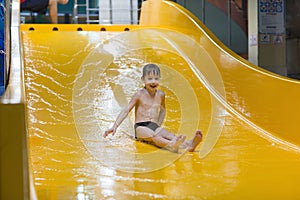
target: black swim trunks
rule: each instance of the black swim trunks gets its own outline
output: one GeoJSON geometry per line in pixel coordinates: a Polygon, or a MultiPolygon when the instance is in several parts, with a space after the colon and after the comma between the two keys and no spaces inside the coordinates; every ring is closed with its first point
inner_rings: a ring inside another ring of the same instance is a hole
{"type": "Polygon", "coordinates": [[[147,122],[139,122],[134,125],[135,133],[135,137],[137,140],[136,132],[136,128],[140,126],[143,126],[148,128],[154,131],[158,128],[160,127],[155,123],[150,121],[145,121],[147,122]]]}
{"type": "Polygon", "coordinates": [[[26,1],[22,2],[20,8],[21,6],[21,11],[26,10],[40,13],[41,14],[47,13],[46,12],[49,4],[49,0],[24,0],[26,1]]]}

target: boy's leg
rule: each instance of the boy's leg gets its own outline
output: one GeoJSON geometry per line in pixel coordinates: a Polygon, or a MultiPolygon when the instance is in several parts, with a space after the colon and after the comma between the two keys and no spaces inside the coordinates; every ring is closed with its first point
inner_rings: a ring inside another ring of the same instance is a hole
{"type": "Polygon", "coordinates": [[[201,131],[199,130],[198,129],[195,133],[194,137],[190,140],[187,140],[183,142],[180,146],[181,149],[186,149],[191,152],[194,151],[195,151],[196,148],[202,140],[202,138],[203,136],[201,131]]]}
{"type": "Polygon", "coordinates": [[[195,151],[196,148],[202,140],[202,138],[203,136],[201,131],[199,130],[197,130],[194,137],[191,142],[191,144],[187,150],[191,152],[195,151]]]}
{"type": "Polygon", "coordinates": [[[57,10],[58,10],[57,5],[58,7],[57,2],[57,0],[49,0],[49,14],[51,23],[55,23],[54,24],[58,23],[57,10]]]}
{"type": "Polygon", "coordinates": [[[162,148],[167,146],[167,145],[172,141],[163,137],[162,136],[160,132],[157,132],[157,133],[150,129],[149,128],[140,126],[136,128],[136,135],[139,140],[150,142],[156,145],[157,146],[162,148]]]}
{"type": "Polygon", "coordinates": [[[68,3],[68,0],[57,0],[59,4],[63,4],[64,5],[68,3]]]}
{"type": "Polygon", "coordinates": [[[155,132],[155,134],[158,134],[162,137],[168,140],[174,141],[175,139],[176,141],[177,136],[174,134],[170,132],[165,129],[160,127],[161,128],[157,128],[155,132]]]}
{"type": "Polygon", "coordinates": [[[136,127],[136,132],[138,139],[145,141],[151,142],[153,144],[161,148],[166,148],[174,152],[177,152],[179,148],[179,145],[183,143],[185,139],[185,136],[181,136],[181,135],[177,137],[173,134],[169,132],[168,132],[164,129],[160,128],[156,130],[156,132],[146,127],[138,127],[137,129],[136,127]]]}
{"type": "Polygon", "coordinates": [[[168,141],[168,145],[163,147],[173,152],[178,152],[180,145],[185,142],[186,136],[180,135],[176,135],[170,132],[163,128],[158,128],[155,132],[156,134],[153,139],[155,142],[155,140],[158,141],[164,140],[163,139],[168,141]]]}

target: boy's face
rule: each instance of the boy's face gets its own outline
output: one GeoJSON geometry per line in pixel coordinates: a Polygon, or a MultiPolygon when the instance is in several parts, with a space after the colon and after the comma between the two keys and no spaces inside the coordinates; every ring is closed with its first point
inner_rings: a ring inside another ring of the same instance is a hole
{"type": "Polygon", "coordinates": [[[152,73],[148,74],[146,76],[142,77],[142,81],[143,81],[147,90],[154,91],[158,88],[160,81],[160,76],[158,75],[156,75],[152,73]]]}

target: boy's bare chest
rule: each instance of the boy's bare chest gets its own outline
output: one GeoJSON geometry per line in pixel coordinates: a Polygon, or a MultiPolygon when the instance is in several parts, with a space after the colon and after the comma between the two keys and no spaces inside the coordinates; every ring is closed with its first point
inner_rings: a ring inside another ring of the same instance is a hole
{"type": "Polygon", "coordinates": [[[140,101],[140,106],[144,107],[144,108],[156,106],[160,106],[161,102],[161,98],[157,95],[153,97],[141,98],[140,101]]]}

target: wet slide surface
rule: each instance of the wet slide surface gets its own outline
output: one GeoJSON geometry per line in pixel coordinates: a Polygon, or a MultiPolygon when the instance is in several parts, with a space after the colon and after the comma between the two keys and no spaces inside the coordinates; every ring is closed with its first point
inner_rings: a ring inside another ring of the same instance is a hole
{"type": "MultiPolygon", "coordinates": [[[[185,34],[167,29],[145,27],[127,32],[67,31],[28,31],[24,27],[22,34],[24,58],[30,169],[38,199],[267,199],[297,199],[300,195],[299,187],[300,169],[300,155],[297,149],[275,140],[292,142],[297,147],[297,139],[280,137],[270,131],[266,134],[267,127],[272,126],[271,122],[263,123],[264,129],[259,129],[244,118],[236,114],[235,110],[245,111],[247,119],[251,122],[252,117],[260,113],[247,112],[247,100],[244,108],[239,105],[240,96],[236,96],[235,105],[232,99],[241,92],[234,79],[228,80],[223,76],[227,70],[219,68],[218,62],[232,63],[232,56],[223,54],[213,55],[203,41],[201,45],[185,34]],[[201,129],[204,134],[204,140],[194,153],[182,151],[177,155],[131,139],[133,133],[133,115],[128,116],[114,137],[102,138],[103,131],[111,126],[117,114],[136,90],[142,86],[140,79],[142,66],[150,62],[158,64],[162,71],[161,89],[166,92],[167,115],[163,127],[175,133],[185,133],[188,138],[192,137],[196,129],[201,129]],[[221,97],[226,97],[225,105],[221,97]]],[[[244,68],[246,64],[237,62],[234,68],[244,68]]],[[[244,93],[251,92],[251,87],[243,89],[244,93]]]]}

